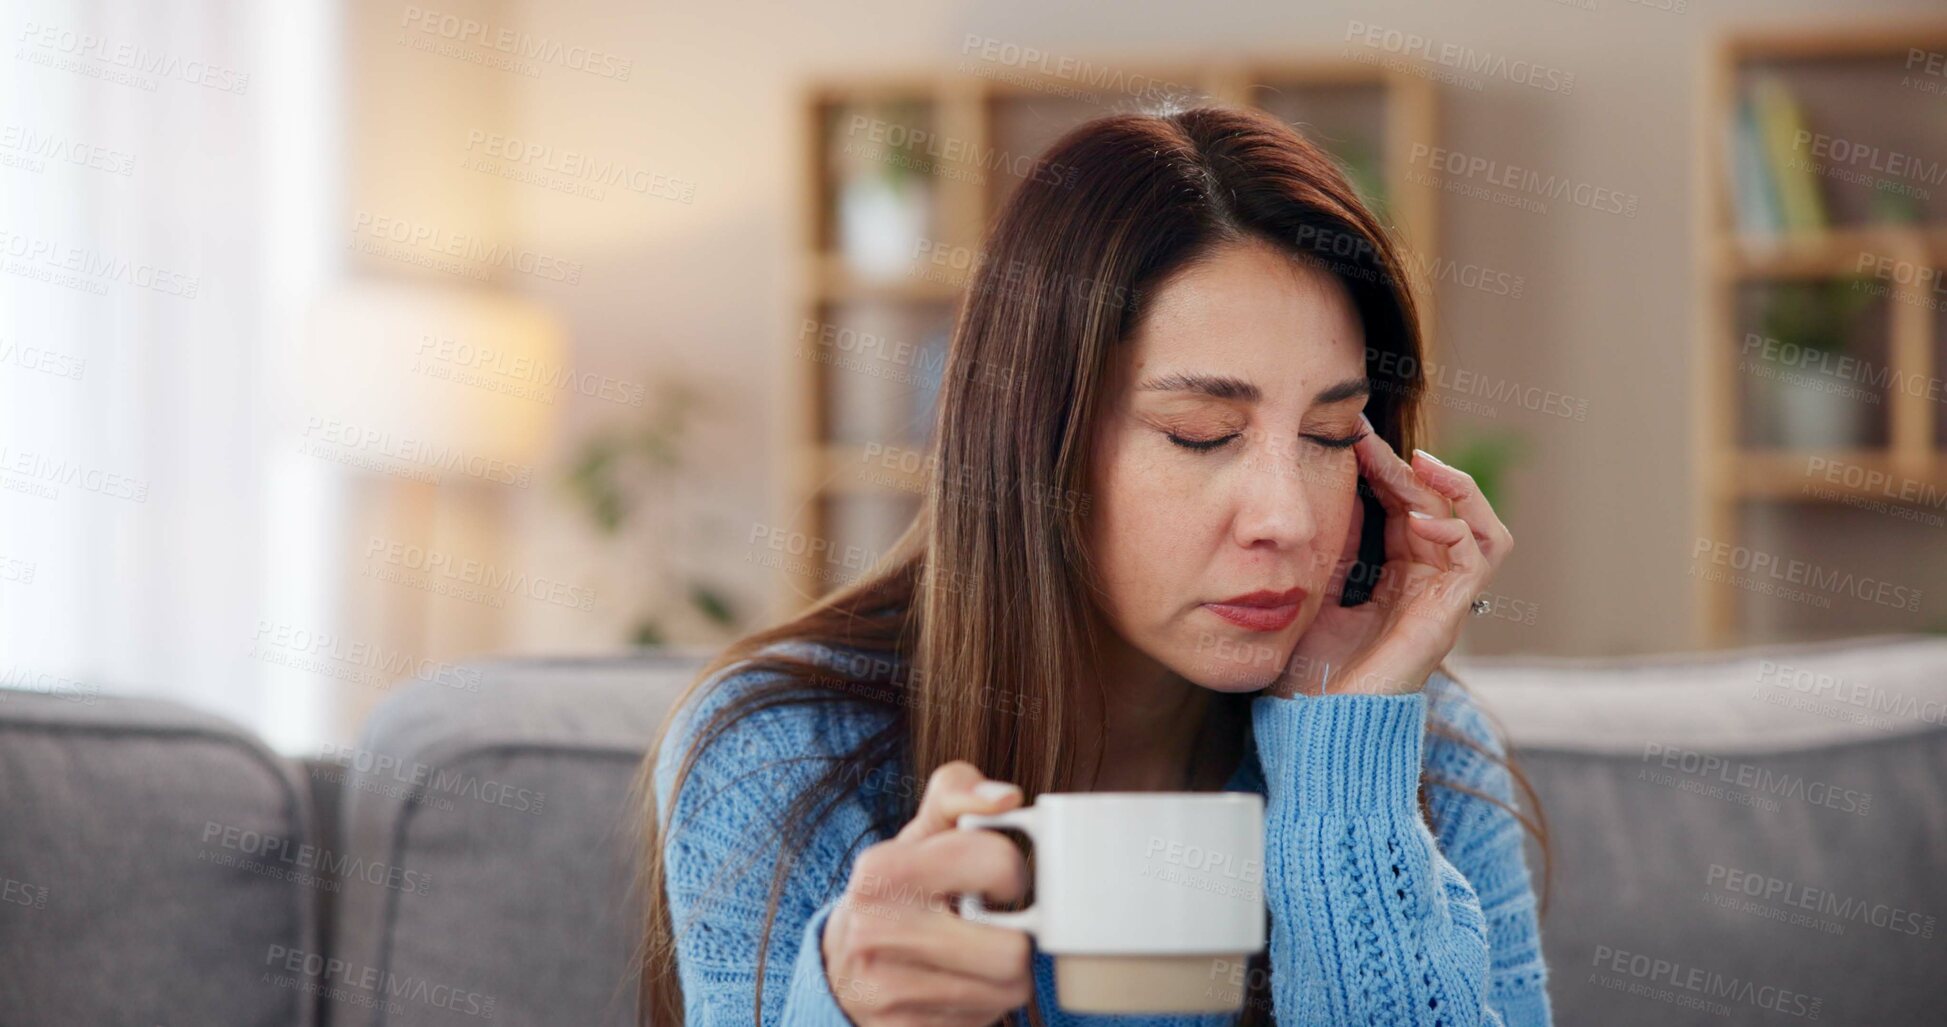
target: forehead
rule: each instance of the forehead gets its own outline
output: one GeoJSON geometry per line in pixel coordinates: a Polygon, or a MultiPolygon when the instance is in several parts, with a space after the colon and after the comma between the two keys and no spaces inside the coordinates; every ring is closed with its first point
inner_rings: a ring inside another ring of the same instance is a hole
{"type": "Polygon", "coordinates": [[[1240,374],[1270,387],[1323,377],[1356,374],[1364,368],[1363,329],[1347,289],[1335,275],[1263,241],[1221,243],[1199,263],[1174,276],[1150,294],[1150,303],[1130,341],[1131,368],[1147,372],[1190,369],[1240,374]]]}

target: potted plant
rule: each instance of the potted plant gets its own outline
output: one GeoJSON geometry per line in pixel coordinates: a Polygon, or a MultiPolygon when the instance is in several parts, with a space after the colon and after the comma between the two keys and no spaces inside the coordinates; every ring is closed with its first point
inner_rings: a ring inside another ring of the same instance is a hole
{"type": "Polygon", "coordinates": [[[1778,283],[1767,292],[1759,324],[1766,340],[1746,368],[1753,376],[1753,394],[1768,431],[1785,448],[1803,450],[1858,447],[1864,444],[1867,426],[1866,409],[1857,393],[1861,386],[1834,375],[1828,370],[1837,356],[1844,353],[1870,293],[1856,277],[1818,281],[1778,283]]]}
{"type": "Polygon", "coordinates": [[[928,235],[933,202],[931,165],[937,158],[913,138],[932,138],[924,104],[908,101],[886,101],[832,109],[824,129],[832,179],[836,184],[837,247],[846,267],[863,277],[889,279],[905,273],[913,263],[915,243],[928,235]]]}
{"type": "Polygon", "coordinates": [[[644,409],[640,420],[598,430],[583,441],[570,458],[561,485],[617,556],[611,563],[627,568],[630,580],[657,583],[662,587],[629,625],[629,641],[638,646],[665,646],[684,620],[724,635],[733,632],[740,620],[730,597],[712,582],[680,566],[689,527],[672,501],[689,472],[684,441],[698,394],[686,385],[664,382],[644,409]]]}

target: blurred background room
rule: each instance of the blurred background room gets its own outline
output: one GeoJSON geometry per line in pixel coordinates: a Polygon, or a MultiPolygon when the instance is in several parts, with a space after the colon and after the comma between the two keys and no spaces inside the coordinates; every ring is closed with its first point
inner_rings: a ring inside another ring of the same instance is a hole
{"type": "Polygon", "coordinates": [[[988,219],[1064,129],[1105,113],[1216,101],[1272,110],[1328,148],[1400,237],[1428,303],[1430,449],[1475,474],[1521,544],[1462,643],[1469,660],[1621,660],[1947,630],[1947,21],[1937,0],[1493,0],[717,3],[688,5],[592,0],[5,1],[0,133],[0,685],[85,708],[133,695],[223,718],[289,758],[355,745],[375,708],[414,686],[477,694],[484,660],[706,653],[866,571],[916,509],[950,327],[988,219]]]}
{"type": "Polygon", "coordinates": [[[5,361],[1,361],[0,652],[6,681],[37,688],[157,690],[226,713],[292,750],[344,738],[390,686],[481,654],[600,652],[637,644],[711,646],[774,618],[868,566],[913,509],[948,329],[987,218],[1044,145],[1073,123],[1110,111],[1209,98],[1275,110],[1328,146],[1400,233],[1430,296],[1432,446],[1480,476],[1522,545],[1469,652],[1610,655],[1947,626],[1935,598],[1947,567],[1940,284],[1947,73],[1897,18],[1934,5],[1639,2],[1431,4],[732,4],[690,8],[605,2],[134,4],[13,2],[5,96],[5,361]],[[1757,559],[1873,579],[1780,597],[1724,580],[1757,559]]]}

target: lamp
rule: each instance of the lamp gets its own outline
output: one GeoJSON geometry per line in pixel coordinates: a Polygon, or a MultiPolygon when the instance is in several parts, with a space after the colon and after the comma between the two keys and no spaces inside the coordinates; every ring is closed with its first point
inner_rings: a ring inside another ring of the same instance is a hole
{"type": "MultiPolygon", "coordinates": [[[[534,482],[559,399],[573,393],[574,380],[563,364],[563,338],[553,318],[533,302],[501,292],[411,281],[353,280],[330,291],[311,307],[296,368],[295,394],[302,408],[301,449],[346,470],[345,528],[326,541],[337,586],[332,629],[349,645],[366,645],[380,653],[381,677],[430,679],[450,661],[494,649],[507,635],[504,614],[524,599],[454,574],[454,566],[489,568],[489,581],[516,566],[505,524],[509,500],[534,482]]],[[[332,704],[339,717],[360,718],[378,695],[355,688],[332,704]]]]}
{"type": "MultiPolygon", "coordinates": [[[[356,281],[334,290],[313,308],[301,389],[310,406],[307,433],[393,456],[403,468],[428,461],[453,467],[452,454],[525,466],[540,456],[564,378],[561,335],[549,314],[528,300],[495,291],[388,281],[356,281]]],[[[463,469],[440,480],[481,476],[463,469]]]]}

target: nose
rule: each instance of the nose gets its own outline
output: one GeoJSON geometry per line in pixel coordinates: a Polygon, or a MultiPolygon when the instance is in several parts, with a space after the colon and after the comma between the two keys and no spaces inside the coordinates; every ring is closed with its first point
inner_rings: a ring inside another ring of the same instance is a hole
{"type": "Polygon", "coordinates": [[[1307,487],[1306,468],[1286,459],[1241,470],[1240,478],[1231,486],[1235,489],[1233,524],[1233,537],[1237,544],[1248,549],[1265,549],[1279,552],[1296,550],[1311,542],[1319,529],[1314,491],[1307,487]]]}

